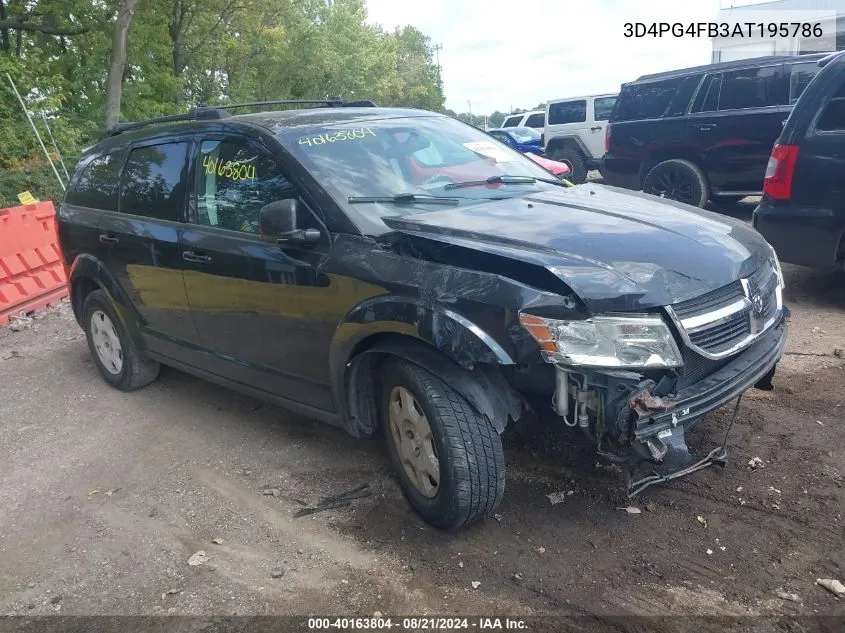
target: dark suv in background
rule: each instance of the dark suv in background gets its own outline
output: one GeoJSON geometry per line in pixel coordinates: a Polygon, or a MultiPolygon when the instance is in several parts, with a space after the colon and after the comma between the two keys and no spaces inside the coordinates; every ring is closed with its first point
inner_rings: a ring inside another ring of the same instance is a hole
{"type": "Polygon", "coordinates": [[[701,207],[711,198],[728,202],[761,193],[765,169],[774,142],[780,135],[791,108],[818,70],[817,62],[823,55],[809,55],[800,57],[767,57],[721,63],[645,76],[623,86],[606,130],[606,152],[601,162],[601,171],[606,183],[631,189],[641,189],[649,193],[701,207]]]}
{"type": "Polygon", "coordinates": [[[818,63],[822,68],[796,104],[772,153],[766,173],[763,197],[754,214],[754,225],[774,247],[782,261],[821,269],[842,268],[845,263],[845,51],[825,58],[818,63]]]}

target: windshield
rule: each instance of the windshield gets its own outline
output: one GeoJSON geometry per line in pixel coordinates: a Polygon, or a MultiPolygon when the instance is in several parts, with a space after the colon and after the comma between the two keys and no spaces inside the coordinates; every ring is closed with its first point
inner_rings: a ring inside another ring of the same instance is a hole
{"type": "Polygon", "coordinates": [[[551,174],[523,155],[478,129],[445,116],[396,118],[295,128],[284,145],[326,188],[353,218],[364,220],[364,229],[380,232],[385,228],[381,217],[442,210],[444,205],[424,201],[426,197],[454,198],[455,207],[552,189],[554,185],[525,178],[550,179],[551,174]],[[392,198],[401,194],[418,194],[398,201],[367,201],[362,205],[360,198],[392,198]],[[512,179],[488,184],[482,181],[499,176],[521,177],[522,181],[512,179]],[[479,181],[483,184],[455,189],[449,185],[479,181]]]}
{"type": "Polygon", "coordinates": [[[510,134],[520,143],[527,143],[533,141],[541,140],[541,134],[533,128],[521,127],[509,129],[510,134]]]}

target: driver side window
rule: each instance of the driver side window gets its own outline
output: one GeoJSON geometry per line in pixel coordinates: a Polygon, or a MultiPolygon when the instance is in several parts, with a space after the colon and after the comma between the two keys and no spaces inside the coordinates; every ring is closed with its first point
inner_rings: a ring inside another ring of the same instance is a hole
{"type": "Polygon", "coordinates": [[[282,199],[298,197],[294,187],[278,168],[272,158],[246,140],[228,140],[206,140],[201,143],[196,169],[197,220],[200,225],[221,228],[248,233],[257,234],[259,229],[259,212],[263,206],[282,199]]]}

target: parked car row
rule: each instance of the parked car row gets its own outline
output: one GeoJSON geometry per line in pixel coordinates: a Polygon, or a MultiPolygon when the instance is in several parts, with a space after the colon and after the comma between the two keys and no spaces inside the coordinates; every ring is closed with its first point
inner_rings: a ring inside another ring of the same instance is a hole
{"type": "Polygon", "coordinates": [[[599,169],[606,184],[636,190],[703,208],[709,201],[735,202],[748,196],[764,195],[753,223],[776,247],[783,260],[821,268],[842,267],[845,261],[845,135],[842,121],[845,111],[843,56],[816,54],[795,57],[764,57],[713,64],[644,76],[622,86],[619,94],[590,95],[548,101],[542,137],[542,155],[569,166],[569,181],[583,183],[590,169],[599,169]]]}

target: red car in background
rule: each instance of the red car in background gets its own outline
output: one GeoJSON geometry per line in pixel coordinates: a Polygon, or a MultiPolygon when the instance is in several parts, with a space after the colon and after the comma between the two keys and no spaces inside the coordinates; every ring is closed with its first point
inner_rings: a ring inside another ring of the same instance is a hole
{"type": "Polygon", "coordinates": [[[559,178],[565,178],[570,171],[568,166],[564,163],[539,156],[535,154],[525,153],[525,155],[559,178]]]}

